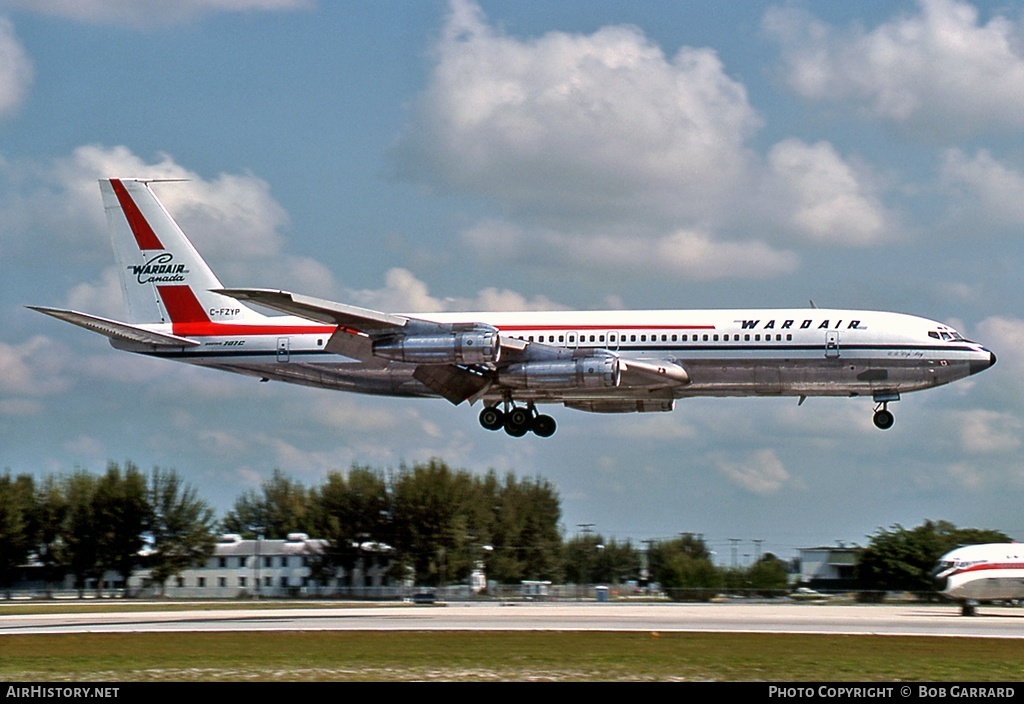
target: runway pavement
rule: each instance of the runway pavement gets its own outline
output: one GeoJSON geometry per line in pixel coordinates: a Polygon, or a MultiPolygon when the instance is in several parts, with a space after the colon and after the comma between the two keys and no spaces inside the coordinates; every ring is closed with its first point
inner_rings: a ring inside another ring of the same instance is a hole
{"type": "Polygon", "coordinates": [[[244,604],[235,609],[204,610],[200,604],[187,610],[86,613],[62,613],[0,616],[0,637],[6,634],[203,631],[305,631],[328,630],[416,631],[471,630],[575,630],[681,632],[745,632],[912,635],[929,636],[1024,638],[1024,608],[982,606],[977,617],[961,617],[957,605],[842,605],[798,603],[625,604],[621,603],[517,603],[511,604],[456,602],[433,606],[341,604],[314,608],[250,608],[244,604]]]}

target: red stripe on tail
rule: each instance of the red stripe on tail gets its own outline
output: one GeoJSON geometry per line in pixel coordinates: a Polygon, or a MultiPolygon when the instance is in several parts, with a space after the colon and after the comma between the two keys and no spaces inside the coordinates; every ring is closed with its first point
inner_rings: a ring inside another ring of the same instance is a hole
{"type": "Polygon", "coordinates": [[[208,336],[285,335],[318,334],[329,336],[336,330],[335,326],[311,324],[305,325],[264,323],[264,324],[213,323],[190,287],[179,286],[157,286],[158,293],[171,320],[173,333],[177,335],[192,336],[208,336]]]}
{"type": "Polygon", "coordinates": [[[131,197],[127,190],[119,179],[111,179],[110,182],[140,249],[145,250],[161,250],[165,249],[157,236],[131,197]]]}
{"type": "Polygon", "coordinates": [[[158,293],[170,317],[172,323],[195,323],[200,322],[209,323],[211,320],[193,292],[188,286],[157,286],[158,293]]]}

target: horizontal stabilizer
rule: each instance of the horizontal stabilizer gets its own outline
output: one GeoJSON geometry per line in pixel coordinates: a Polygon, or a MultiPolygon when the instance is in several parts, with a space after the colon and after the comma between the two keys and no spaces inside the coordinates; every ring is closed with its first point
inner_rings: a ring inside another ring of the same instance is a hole
{"type": "Polygon", "coordinates": [[[269,289],[217,289],[213,292],[242,301],[248,301],[271,309],[323,323],[334,324],[351,329],[366,332],[371,332],[405,326],[410,320],[403,316],[385,313],[299,294],[269,289]]]}
{"type": "Polygon", "coordinates": [[[191,339],[168,334],[158,333],[128,324],[100,317],[69,310],[60,309],[37,306],[27,306],[29,308],[86,329],[103,335],[113,340],[151,345],[158,347],[197,347],[200,343],[191,339]]]}

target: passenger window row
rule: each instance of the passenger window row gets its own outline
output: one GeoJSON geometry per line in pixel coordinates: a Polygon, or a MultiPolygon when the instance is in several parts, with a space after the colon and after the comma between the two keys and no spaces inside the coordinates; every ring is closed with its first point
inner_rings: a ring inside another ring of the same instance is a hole
{"type": "MultiPolygon", "coordinates": [[[[771,333],[717,334],[706,333],[700,334],[660,334],[660,340],[658,334],[639,334],[619,335],[609,332],[607,339],[609,344],[673,342],[772,342],[793,341],[793,334],[771,333]]],[[[606,345],[606,334],[577,335],[573,334],[543,335],[516,336],[520,339],[531,342],[587,345],[589,343],[606,345]]]]}

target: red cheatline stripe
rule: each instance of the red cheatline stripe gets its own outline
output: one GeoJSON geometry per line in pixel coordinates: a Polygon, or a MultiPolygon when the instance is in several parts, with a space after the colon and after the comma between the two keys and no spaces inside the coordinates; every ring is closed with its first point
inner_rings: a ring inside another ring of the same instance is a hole
{"type": "Polygon", "coordinates": [[[958,571],[957,574],[979,571],[996,570],[1024,570],[1024,562],[1010,562],[998,563],[994,562],[992,563],[983,563],[969,566],[958,571]]]}
{"type": "Polygon", "coordinates": [[[209,323],[176,323],[172,326],[173,334],[187,337],[226,336],[243,336],[276,335],[281,336],[311,334],[330,335],[336,330],[333,326],[266,325],[255,325],[207,322],[209,323]]]}
{"type": "Polygon", "coordinates": [[[218,323],[211,320],[192,290],[187,286],[157,286],[158,292],[171,319],[173,334],[187,336],[266,335],[331,334],[335,331],[335,326],[313,325],[291,325],[218,323]]]}
{"type": "Polygon", "coordinates": [[[140,249],[145,250],[163,250],[164,248],[160,241],[122,183],[119,179],[111,179],[110,182],[140,249]]]}

